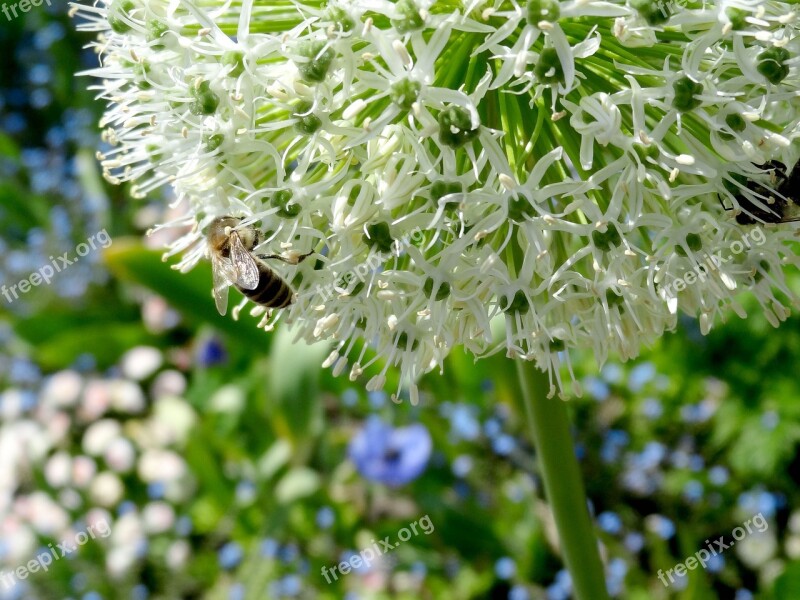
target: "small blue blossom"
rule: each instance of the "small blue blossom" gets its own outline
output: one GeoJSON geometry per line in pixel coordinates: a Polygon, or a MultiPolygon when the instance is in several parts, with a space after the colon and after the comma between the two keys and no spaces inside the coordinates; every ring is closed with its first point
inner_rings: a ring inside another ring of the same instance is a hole
{"type": "Polygon", "coordinates": [[[642,415],[649,420],[655,420],[661,417],[663,413],[663,406],[661,402],[654,398],[646,398],[642,404],[641,409],[642,415]]]}
{"type": "Polygon", "coordinates": [[[502,431],[502,425],[498,419],[494,418],[490,418],[485,422],[483,427],[485,435],[491,439],[497,437],[502,431]]]}
{"type": "Polygon", "coordinates": [[[651,363],[648,362],[634,366],[630,373],[628,386],[631,391],[638,392],[649,382],[655,377],[656,373],[655,366],[651,363]]]}
{"type": "Polygon", "coordinates": [[[610,511],[603,511],[597,518],[597,522],[600,529],[610,534],[615,535],[619,534],[621,532],[623,524],[621,519],[618,514],[610,511]]]}
{"type": "Polygon", "coordinates": [[[628,551],[634,554],[640,552],[644,548],[645,542],[645,538],[641,533],[637,532],[630,532],[624,536],[623,543],[628,551]]]}
{"type": "Polygon", "coordinates": [[[683,491],[683,496],[688,502],[695,503],[702,499],[704,492],[704,487],[698,480],[690,480],[685,485],[683,491]]]}
{"type": "Polygon", "coordinates": [[[508,596],[508,600],[530,600],[530,595],[527,589],[520,585],[516,585],[511,588],[508,596]]]}
{"type": "Polygon", "coordinates": [[[515,440],[511,435],[503,434],[492,440],[492,448],[495,453],[501,456],[507,456],[513,452],[517,445],[515,440]]]}
{"type": "Polygon", "coordinates": [[[773,410],[771,410],[764,413],[761,417],[761,423],[764,428],[768,430],[774,430],[780,422],[780,418],[777,412],[773,410]]]}
{"type": "Polygon", "coordinates": [[[424,470],[431,455],[432,441],[427,429],[420,423],[401,428],[394,428],[372,415],[367,421],[363,429],[352,439],[348,449],[348,456],[354,462],[359,473],[367,479],[394,486],[402,485],[416,479],[424,470]]]}
{"type": "Polygon", "coordinates": [[[376,409],[383,407],[386,403],[387,399],[387,394],[382,391],[372,391],[368,393],[368,400],[371,408],[376,409]]]}
{"type": "Polygon", "coordinates": [[[676,527],[672,521],[662,515],[654,514],[647,517],[647,524],[649,529],[663,539],[670,539],[675,535],[676,527]]]}
{"type": "Polygon", "coordinates": [[[706,563],[706,568],[709,572],[716,573],[720,572],[725,566],[725,561],[724,557],[720,554],[715,554],[708,559],[706,563]]]}
{"type": "Polygon", "coordinates": [[[508,580],[514,577],[516,573],[516,563],[511,557],[502,557],[495,562],[494,570],[497,577],[502,580],[508,580]]]}
{"type": "Polygon", "coordinates": [[[342,402],[344,406],[351,407],[356,405],[358,401],[359,397],[357,390],[353,388],[348,388],[342,392],[341,397],[342,402]]]}
{"type": "Polygon", "coordinates": [[[463,478],[470,472],[473,467],[473,460],[471,456],[467,455],[460,455],[454,459],[451,467],[455,476],[463,478]]]}
{"type": "Polygon", "coordinates": [[[480,435],[480,425],[474,414],[473,407],[466,405],[460,404],[453,407],[450,417],[451,431],[456,438],[469,441],[474,440],[480,435]]]}
{"type": "Polygon", "coordinates": [[[335,512],[330,507],[326,506],[319,509],[316,515],[315,521],[318,527],[322,529],[327,529],[331,527],[335,521],[335,512]]]}
{"type": "Polygon", "coordinates": [[[716,486],[723,486],[728,482],[729,478],[729,472],[727,468],[721,465],[717,465],[708,470],[708,475],[709,481],[716,486]]]}
{"type": "Polygon", "coordinates": [[[261,541],[259,548],[259,551],[262,557],[267,558],[275,558],[279,550],[279,543],[275,540],[271,538],[267,538],[261,541]]]}
{"type": "Polygon", "coordinates": [[[221,341],[217,337],[213,336],[199,342],[196,352],[196,361],[199,366],[205,368],[211,367],[217,365],[223,364],[227,361],[228,356],[224,346],[221,341]]]}
{"type": "Polygon", "coordinates": [[[234,583],[230,588],[228,594],[228,600],[244,600],[246,596],[246,590],[243,584],[239,583],[234,583]]]}
{"type": "Polygon", "coordinates": [[[218,561],[221,567],[226,570],[234,569],[242,560],[244,554],[240,545],[235,542],[227,542],[218,552],[218,561]]]}

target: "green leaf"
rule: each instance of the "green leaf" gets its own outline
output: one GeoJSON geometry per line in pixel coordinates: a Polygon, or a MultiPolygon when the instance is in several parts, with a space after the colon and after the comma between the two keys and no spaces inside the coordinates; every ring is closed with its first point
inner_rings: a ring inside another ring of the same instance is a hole
{"type": "Polygon", "coordinates": [[[275,494],[276,500],[280,503],[288,504],[312,495],[317,491],[320,485],[320,479],[318,474],[314,471],[305,467],[298,467],[290,470],[277,484],[275,490],[275,494]]]}
{"type": "Polygon", "coordinates": [[[13,159],[19,159],[20,155],[19,149],[15,141],[11,137],[0,131],[0,156],[4,156],[13,159]]]}
{"type": "Polygon", "coordinates": [[[292,451],[291,445],[287,440],[280,439],[275,442],[263,455],[258,464],[258,473],[265,479],[271,479],[279,469],[286,465],[291,457],[292,451]]]}
{"type": "Polygon", "coordinates": [[[800,562],[791,562],[786,567],[781,575],[775,580],[774,589],[774,596],[775,600],[795,600],[800,597],[800,562]]]}
{"type": "Polygon", "coordinates": [[[319,433],[322,427],[322,410],[319,391],[319,377],[322,363],[328,353],[329,346],[324,343],[309,345],[302,341],[294,342],[294,334],[286,328],[281,328],[276,333],[270,357],[268,384],[269,399],[277,405],[276,417],[276,429],[295,439],[306,439],[319,433]]]}

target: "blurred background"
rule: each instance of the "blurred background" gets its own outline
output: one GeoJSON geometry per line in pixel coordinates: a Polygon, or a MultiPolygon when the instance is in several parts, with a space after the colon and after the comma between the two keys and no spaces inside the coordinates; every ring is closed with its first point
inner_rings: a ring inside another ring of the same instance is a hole
{"type": "MultiPolygon", "coordinates": [[[[290,332],[260,332],[248,315],[237,322],[217,315],[210,293],[211,275],[206,265],[183,277],[160,260],[165,235],[144,236],[146,230],[169,217],[168,190],[140,201],[103,182],[94,155],[103,145],[97,123],[103,107],[94,101],[89,79],[74,74],[97,64],[60,3],[44,4],[14,18],[0,17],[0,282],[9,288],[67,252],[74,260],[79,244],[105,231],[113,242],[90,251],[44,283],[17,295],[0,296],[0,598],[91,599],[205,598],[239,600],[274,598],[567,600],[571,591],[524,424],[513,363],[500,356],[478,362],[456,353],[447,361],[445,373],[423,379],[421,405],[400,404],[320,368],[327,348],[292,344],[290,332]],[[329,570],[387,537],[396,547],[352,569],[329,570]],[[67,539],[76,549],[43,568],[18,569],[67,539]]],[[[747,322],[736,318],[706,338],[691,318],[634,363],[610,363],[598,372],[590,356],[577,357],[576,375],[587,393],[571,401],[575,441],[606,561],[609,592],[617,599],[800,599],[800,383],[795,370],[800,354],[798,319],[773,330],[751,303],[747,322]],[[666,587],[657,576],[760,514],[766,524],[666,587]]]]}

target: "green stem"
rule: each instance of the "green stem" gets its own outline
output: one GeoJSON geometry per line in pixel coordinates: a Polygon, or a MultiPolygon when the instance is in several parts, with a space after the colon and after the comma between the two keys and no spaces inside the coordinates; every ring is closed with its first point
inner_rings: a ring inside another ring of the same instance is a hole
{"type": "Polygon", "coordinates": [[[575,600],[608,600],[603,568],[600,558],[594,528],[589,515],[586,496],[572,442],[565,402],[557,398],[546,398],[549,384],[545,374],[537,370],[533,364],[517,359],[517,365],[528,422],[531,430],[546,493],[559,535],[563,558],[571,577],[575,600]]]}

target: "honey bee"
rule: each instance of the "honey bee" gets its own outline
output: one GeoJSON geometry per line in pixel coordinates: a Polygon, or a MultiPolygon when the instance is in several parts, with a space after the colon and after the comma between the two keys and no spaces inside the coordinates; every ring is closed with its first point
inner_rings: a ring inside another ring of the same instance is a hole
{"type": "MultiPolygon", "coordinates": [[[[782,162],[772,160],[760,166],[769,176],[769,184],[772,190],[755,180],[736,177],[738,183],[744,185],[751,194],[746,194],[737,184],[725,182],[726,188],[739,204],[739,211],[735,218],[740,225],[754,225],[760,223],[786,223],[800,220],[800,169],[797,164],[789,174],[787,168],[782,162]],[[751,198],[754,198],[767,207],[766,209],[756,204],[751,198]]],[[[723,202],[723,208],[729,211],[735,209],[726,207],[723,202]]]]}
{"type": "Polygon", "coordinates": [[[262,241],[261,231],[252,226],[237,228],[243,219],[232,217],[218,217],[210,224],[207,235],[208,247],[212,265],[213,283],[213,293],[217,309],[221,315],[226,315],[228,300],[228,289],[231,284],[253,302],[267,308],[285,308],[294,302],[294,291],[288,283],[271,269],[264,261],[272,259],[280,260],[289,264],[297,264],[314,252],[308,253],[292,259],[285,258],[279,255],[255,255],[254,250],[262,241]]]}

